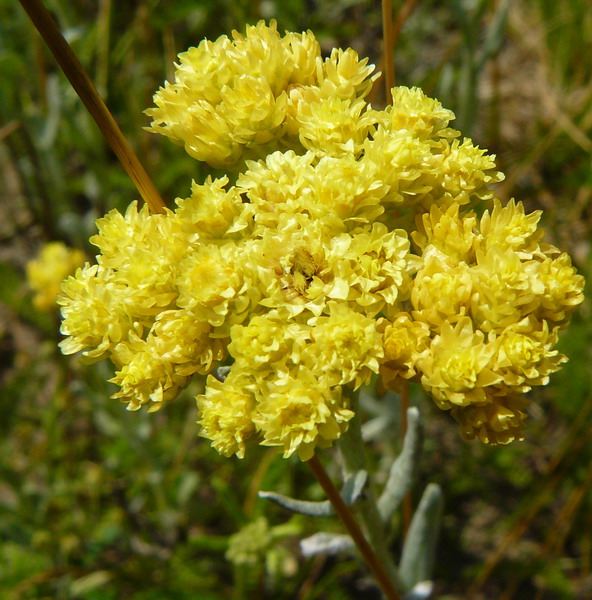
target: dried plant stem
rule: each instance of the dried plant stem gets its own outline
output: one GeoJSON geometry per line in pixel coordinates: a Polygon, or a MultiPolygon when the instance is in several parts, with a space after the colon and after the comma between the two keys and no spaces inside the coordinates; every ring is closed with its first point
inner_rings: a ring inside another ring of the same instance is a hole
{"type": "Polygon", "coordinates": [[[307,463],[331,502],[338,516],[347,529],[359,550],[363,558],[375,577],[378,584],[388,600],[400,600],[400,596],[389,576],[382,561],[378,557],[366,539],[349,508],[345,503],[329,477],[316,454],[307,463]]]}
{"type": "Polygon", "coordinates": [[[0,141],[7,137],[19,128],[22,124],[18,121],[12,121],[3,126],[0,122],[0,141]]]}
{"type": "Polygon", "coordinates": [[[43,38],[73,87],[97,124],[122,165],[136,186],[141,196],[153,212],[162,213],[165,207],[164,203],[154,185],[121,131],[84,69],[61,33],[53,18],[40,0],[20,0],[21,4],[28,14],[31,20],[43,38]]]}
{"type": "Polygon", "coordinates": [[[393,34],[393,13],[392,0],[382,0],[383,43],[383,67],[385,80],[386,94],[386,100],[388,104],[391,97],[391,90],[394,86],[395,76],[393,52],[394,41],[393,34]]]}

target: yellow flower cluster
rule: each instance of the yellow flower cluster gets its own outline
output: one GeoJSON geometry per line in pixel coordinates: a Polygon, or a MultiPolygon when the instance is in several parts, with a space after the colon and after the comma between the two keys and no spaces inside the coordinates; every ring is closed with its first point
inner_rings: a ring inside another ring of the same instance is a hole
{"type": "Polygon", "coordinates": [[[349,136],[353,132],[361,143],[371,122],[359,116],[366,106],[362,99],[369,91],[375,77],[370,77],[374,67],[367,65],[367,59],[360,62],[354,50],[334,50],[329,58],[323,60],[318,42],[312,33],[288,33],[282,37],[278,32],[274,21],[268,26],[261,22],[255,26],[248,26],[245,35],[233,31],[233,40],[223,35],[214,42],[206,40],[180,55],[174,83],[167,82],[154,96],[156,107],[145,112],[154,119],[149,129],[183,145],[191,156],[214,167],[227,168],[236,166],[247,158],[260,158],[279,148],[319,147],[317,124],[320,119],[330,144],[340,147],[351,144],[349,136]]]}
{"type": "Polygon", "coordinates": [[[434,206],[422,218],[413,236],[423,260],[413,282],[410,306],[385,327],[385,359],[382,372],[384,384],[397,387],[397,377],[420,379],[423,387],[431,393],[440,409],[449,409],[461,425],[463,436],[468,439],[478,438],[487,444],[507,443],[521,437],[522,423],[525,417],[523,394],[536,385],[546,385],[551,374],[567,359],[555,349],[558,330],[566,326],[570,314],[582,300],[583,278],[576,274],[568,256],[557,249],[540,241],[542,233],[537,227],[541,211],[526,215],[523,206],[512,201],[504,207],[496,200],[491,211],[487,210],[479,220],[473,212],[460,216],[458,204],[444,211],[434,206]]]}
{"type": "Polygon", "coordinates": [[[34,293],[33,302],[36,308],[44,312],[55,312],[57,308],[56,300],[60,291],[60,286],[64,278],[73,273],[79,267],[83,265],[86,259],[84,254],[81,250],[69,248],[62,242],[50,242],[44,245],[37,257],[28,262],[26,266],[26,273],[28,285],[34,293]]]}
{"type": "Polygon", "coordinates": [[[96,265],[87,265],[62,285],[63,353],[82,352],[89,361],[109,357],[116,367],[117,396],[131,408],[155,410],[177,395],[195,373],[207,375],[205,392],[197,397],[201,432],[221,454],[244,456],[248,442],[278,447],[305,460],[340,437],[352,416],[348,394],[380,374],[384,385],[396,388],[401,378],[420,380],[442,409],[449,409],[460,422],[464,436],[499,444],[520,436],[525,390],[544,383],[565,359],[554,350],[558,333],[582,299],[582,282],[565,254],[541,242],[537,213],[526,215],[520,204],[495,201],[489,185],[502,178],[490,156],[448,126],[454,115],[418,89],[393,88],[393,104],[380,111],[363,101],[372,83],[372,69],[351,50],[336,50],[324,61],[312,33],[278,35],[276,25],[260,23],[245,32],[203,43],[181,55],[174,81],[155,95],[152,129],[183,145],[190,155],[215,167],[233,168],[232,176],[193,184],[190,195],[164,214],[152,214],[133,203],[124,215],[114,211],[98,221],[99,233],[91,241],[100,249],[96,265]],[[480,219],[470,210],[479,200],[493,203],[480,219]]]}

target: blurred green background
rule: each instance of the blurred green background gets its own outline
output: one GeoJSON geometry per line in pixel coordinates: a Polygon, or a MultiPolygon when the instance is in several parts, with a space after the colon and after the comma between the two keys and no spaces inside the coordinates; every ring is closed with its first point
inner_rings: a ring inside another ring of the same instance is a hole
{"type": "MultiPolygon", "coordinates": [[[[93,255],[88,239],[97,217],[114,207],[122,210],[138,195],[16,1],[0,0],[0,597],[10,600],[68,600],[299,599],[377,598],[354,559],[301,558],[298,540],[321,529],[340,531],[339,523],[294,516],[255,497],[260,488],[311,499],[323,498],[307,467],[257,447],[243,460],[222,458],[197,436],[194,387],[158,414],[130,413],[111,399],[108,365],[83,366],[57,351],[59,319],[35,311],[24,280],[24,266],[47,240],[62,240],[93,255]],[[289,523],[289,530],[241,566],[225,560],[229,536],[264,514],[271,528],[289,523]]],[[[590,231],[592,224],[592,16],[588,0],[449,0],[393,2],[401,25],[395,49],[396,83],[419,86],[457,113],[456,127],[498,156],[499,167],[508,175],[497,191],[502,199],[517,198],[530,210],[542,208],[549,241],[571,253],[580,272],[590,280],[590,231]]],[[[500,449],[462,442],[456,426],[426,399],[417,398],[426,421],[427,441],[418,495],[426,481],[438,481],[445,491],[445,513],[435,576],[437,597],[452,600],[582,600],[592,597],[592,484],[591,307],[587,299],[562,337],[561,348],[571,360],[547,387],[533,394],[526,441],[500,449]]],[[[314,30],[324,50],[350,46],[380,65],[382,20],[379,1],[330,0],[125,0],[47,0],[70,43],[88,71],[167,202],[188,195],[191,177],[201,181],[205,172],[179,148],[142,130],[153,92],[171,75],[177,52],[263,18],[277,18],[279,30],[314,30]]],[[[379,480],[384,456],[393,456],[399,440],[384,440],[369,449],[379,480]]],[[[378,85],[372,102],[384,105],[384,93],[378,85]]]]}

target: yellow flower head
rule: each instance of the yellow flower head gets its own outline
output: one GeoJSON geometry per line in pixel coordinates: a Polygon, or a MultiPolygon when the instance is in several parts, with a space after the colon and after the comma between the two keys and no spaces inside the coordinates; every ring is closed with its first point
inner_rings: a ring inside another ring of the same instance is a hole
{"type": "Polygon", "coordinates": [[[283,318],[295,318],[300,315],[303,321],[308,316],[321,314],[325,308],[333,279],[331,267],[327,260],[325,228],[322,223],[312,222],[308,226],[291,231],[286,228],[280,231],[266,230],[262,239],[248,242],[244,245],[245,252],[241,259],[241,267],[253,283],[259,298],[259,304],[266,309],[276,309],[283,318]]]}
{"type": "Polygon", "coordinates": [[[383,386],[387,388],[395,388],[399,383],[398,378],[410,379],[416,376],[418,359],[427,352],[430,341],[430,330],[427,324],[421,321],[414,321],[408,313],[400,313],[395,315],[392,322],[385,320],[379,323],[379,327],[383,330],[383,342],[384,356],[381,362],[381,375],[383,386]]]}
{"type": "Polygon", "coordinates": [[[434,337],[430,346],[429,353],[418,360],[418,365],[422,373],[422,385],[433,395],[436,402],[441,408],[448,409],[455,405],[464,406],[485,401],[486,395],[485,388],[499,382],[501,377],[492,371],[491,364],[494,353],[494,346],[487,343],[482,332],[473,330],[469,317],[462,317],[454,327],[446,323],[442,325],[440,334],[434,337]]]}
{"type": "Polygon", "coordinates": [[[226,177],[212,181],[211,177],[208,177],[203,185],[192,182],[192,193],[190,197],[176,200],[178,208],[175,212],[179,225],[189,241],[196,242],[201,238],[212,239],[221,239],[230,237],[233,233],[242,231],[248,225],[241,196],[236,188],[224,189],[229,181],[226,177]]]}
{"type": "Polygon", "coordinates": [[[545,290],[540,297],[540,303],[537,309],[537,315],[541,318],[558,325],[562,328],[566,327],[570,320],[572,312],[583,302],[584,277],[578,274],[572,264],[571,259],[566,253],[560,253],[556,248],[550,247],[547,255],[542,262],[539,275],[545,290]]]}
{"type": "Polygon", "coordinates": [[[357,53],[353,49],[349,48],[345,50],[339,49],[333,49],[329,58],[321,64],[317,61],[317,76],[318,84],[325,97],[337,97],[343,99],[351,99],[357,97],[363,98],[369,93],[378,74],[371,76],[374,70],[374,66],[368,64],[367,58],[360,61],[357,53]]]}
{"type": "Polygon", "coordinates": [[[448,123],[456,118],[453,112],[444,108],[438,100],[427,97],[421,89],[417,88],[396,87],[391,90],[392,106],[387,108],[392,126],[396,130],[406,130],[411,132],[419,138],[450,137],[455,137],[457,132],[448,129],[448,123]]]}
{"type": "Polygon", "coordinates": [[[57,301],[61,306],[62,318],[61,333],[67,337],[59,344],[63,354],[72,354],[84,350],[83,355],[90,360],[99,360],[107,355],[115,345],[125,338],[134,325],[127,309],[133,306],[133,295],[129,295],[127,285],[111,280],[110,272],[97,265],[87,265],[65,280],[62,285],[62,292],[57,301]]]}
{"type": "MultiPolygon", "coordinates": [[[[247,28],[246,37],[234,31],[234,41],[223,35],[214,42],[204,41],[198,46],[180,55],[174,83],[167,82],[154,96],[156,107],[147,111],[153,119],[150,129],[183,145],[188,153],[196,159],[217,167],[229,166],[239,161],[245,146],[264,145],[277,137],[281,137],[286,108],[286,88],[291,80],[291,74],[297,69],[289,40],[280,38],[275,23],[268,28],[261,22],[258,26],[247,28]]],[[[303,58],[303,53],[299,52],[298,57],[303,58]]]]}
{"type": "Polygon", "coordinates": [[[358,227],[362,224],[372,223],[380,217],[385,211],[383,201],[389,190],[371,164],[355,159],[353,155],[336,158],[329,156],[321,158],[315,168],[314,176],[311,181],[312,196],[321,216],[326,219],[333,218],[336,225],[335,229],[337,234],[338,227],[345,227],[349,231],[358,227]]]}
{"type": "Polygon", "coordinates": [[[106,278],[115,285],[128,287],[130,296],[126,302],[132,309],[130,316],[149,318],[156,316],[161,311],[171,307],[177,295],[174,285],[175,272],[173,267],[185,253],[187,245],[185,237],[169,214],[150,214],[146,205],[138,211],[136,202],[132,202],[126,211],[124,216],[115,209],[96,222],[100,232],[89,240],[101,250],[96,260],[105,273],[106,278]],[[167,239],[167,244],[162,244],[162,239],[167,239]]]}
{"type": "Polygon", "coordinates": [[[543,211],[535,211],[527,215],[521,202],[517,203],[512,199],[507,205],[502,207],[501,203],[498,199],[494,199],[494,205],[491,211],[485,210],[480,222],[480,230],[483,237],[482,247],[484,254],[494,249],[512,250],[518,252],[521,258],[532,258],[533,254],[539,249],[539,244],[544,233],[543,229],[536,229],[543,211]]]}
{"type": "Polygon", "coordinates": [[[474,255],[474,247],[478,239],[475,229],[477,218],[470,213],[461,217],[459,213],[460,205],[453,205],[445,211],[436,206],[432,206],[430,212],[422,215],[418,222],[418,229],[413,235],[413,240],[420,249],[426,254],[432,255],[437,252],[439,256],[446,257],[450,265],[454,266],[461,262],[470,262],[474,255]]]}
{"type": "Polygon", "coordinates": [[[556,329],[550,332],[547,323],[539,323],[534,317],[530,316],[504,330],[495,342],[496,352],[493,369],[502,375],[504,384],[515,391],[527,392],[533,385],[546,385],[549,380],[549,375],[558,370],[567,359],[554,348],[557,342],[557,333],[556,329]]]}
{"type": "Polygon", "coordinates": [[[247,171],[240,174],[237,180],[237,189],[248,198],[248,208],[253,214],[254,232],[259,238],[271,230],[297,227],[303,219],[319,215],[317,204],[312,196],[311,184],[315,177],[315,171],[312,165],[315,156],[310,152],[300,156],[291,151],[283,153],[277,151],[267,156],[265,162],[249,162],[247,171]]]}
{"type": "MultiPolygon", "coordinates": [[[[426,351],[417,354],[414,367],[421,376],[422,383],[442,409],[450,409],[461,424],[466,438],[476,437],[489,443],[503,443],[519,437],[524,415],[521,411],[510,413],[504,398],[526,392],[536,385],[544,385],[566,359],[555,350],[558,329],[566,325],[574,309],[582,300],[583,278],[576,273],[568,256],[540,242],[542,234],[536,227],[541,213],[525,214],[522,204],[511,202],[504,207],[495,199],[492,212],[486,211],[478,222],[473,212],[461,216],[458,205],[442,210],[434,206],[418,221],[422,228],[412,236],[422,255],[422,265],[411,285],[412,318],[428,327],[431,341],[426,351]]],[[[387,363],[383,369],[384,384],[396,387],[397,371],[387,363]]]]}
{"type": "Polygon", "coordinates": [[[396,389],[402,379],[418,380],[442,409],[451,410],[466,438],[501,444],[521,437],[524,403],[520,395],[535,385],[544,385],[566,359],[555,349],[558,334],[582,300],[583,281],[566,255],[541,241],[538,211],[527,215],[521,203],[494,200],[491,185],[502,179],[493,157],[448,126],[455,115],[417,88],[393,88],[393,104],[380,112],[364,101],[375,79],[374,68],[350,49],[333,51],[325,61],[313,33],[279,35],[274,21],[202,43],[180,55],[175,77],[156,93],[150,129],[172,139],[198,160],[230,171],[227,176],[192,184],[190,197],[176,200],[176,208],[155,216],[133,203],[123,215],[114,210],[97,222],[99,233],[90,240],[98,247],[97,265],[84,267],[62,285],[63,352],[82,352],[90,361],[109,356],[116,367],[117,396],[133,410],[145,405],[152,411],[177,395],[195,373],[207,376],[204,393],[197,397],[201,432],[221,454],[244,456],[248,443],[260,443],[309,460],[317,447],[328,447],[342,435],[352,417],[347,394],[379,375],[383,386],[396,389]],[[480,219],[472,209],[480,202],[488,203],[480,219]]]}
{"type": "Polygon", "coordinates": [[[132,333],[125,342],[120,342],[113,350],[112,360],[120,368],[111,380],[121,388],[112,396],[128,403],[128,410],[138,410],[142,405],[149,404],[149,412],[159,410],[163,402],[176,397],[181,389],[187,385],[188,377],[197,372],[206,373],[210,371],[213,364],[223,358],[224,352],[223,346],[217,341],[210,338],[211,326],[206,322],[200,321],[187,310],[161,312],[145,340],[132,333]]]}
{"type": "Polygon", "coordinates": [[[229,456],[235,454],[240,458],[244,457],[245,449],[245,442],[255,434],[256,429],[253,420],[255,405],[255,397],[252,391],[253,383],[251,377],[234,367],[223,382],[210,375],[207,379],[207,386],[204,394],[197,396],[197,403],[200,415],[198,423],[200,427],[200,435],[211,440],[214,448],[222,455],[229,456]]]}
{"type": "Polygon", "coordinates": [[[473,293],[473,281],[469,267],[463,261],[451,267],[441,258],[435,255],[428,255],[413,283],[411,298],[414,317],[434,327],[440,327],[444,322],[455,323],[468,314],[473,293]]]}
{"type": "Polygon", "coordinates": [[[36,308],[45,312],[53,312],[57,307],[57,299],[63,279],[74,272],[84,264],[86,257],[81,250],[68,248],[63,242],[50,242],[43,247],[37,257],[28,262],[26,268],[27,282],[34,293],[33,302],[36,308]]]}
{"type": "Polygon", "coordinates": [[[368,110],[368,106],[364,100],[360,98],[353,100],[332,96],[316,101],[302,102],[299,106],[300,110],[295,114],[292,128],[297,127],[299,139],[303,147],[319,156],[335,156],[350,155],[358,157],[363,149],[363,144],[376,120],[375,111],[368,110]]]}
{"type": "MultiPolygon", "coordinates": [[[[372,84],[371,74],[374,68],[359,60],[354,50],[334,51],[326,61],[322,61],[319,46],[311,32],[299,34],[288,33],[281,38],[274,20],[268,26],[262,21],[255,26],[248,26],[245,35],[233,31],[233,41],[223,35],[214,42],[204,41],[199,46],[181,54],[173,83],[167,82],[154,96],[155,107],[145,112],[154,119],[148,129],[166,136],[176,143],[182,144],[190,155],[215,167],[233,167],[246,158],[264,156],[283,144],[300,146],[297,135],[285,140],[288,114],[295,111],[287,105],[291,90],[304,86],[318,87],[323,98],[350,100],[366,95],[372,84]]],[[[335,117],[327,115],[327,128],[335,117]]],[[[292,107],[298,100],[292,94],[292,107]]],[[[362,109],[361,104],[354,112],[362,109]]]]}
{"type": "Polygon", "coordinates": [[[328,305],[329,316],[322,316],[313,320],[314,325],[310,333],[313,342],[303,355],[304,361],[308,363],[311,372],[318,372],[317,376],[326,378],[331,385],[341,385],[352,383],[355,388],[368,383],[372,375],[378,372],[380,360],[383,356],[381,338],[376,326],[376,320],[366,316],[345,305],[333,302],[328,305]]]}
{"type": "Polygon", "coordinates": [[[390,186],[390,192],[385,200],[420,212],[428,212],[434,204],[444,210],[455,205],[461,206],[474,204],[478,201],[492,198],[491,184],[503,179],[503,175],[495,169],[495,157],[474,146],[470,139],[459,141],[460,132],[447,128],[448,121],[454,118],[453,113],[442,108],[439,102],[428,98],[417,88],[398,87],[392,90],[394,104],[381,113],[372,114],[377,123],[376,129],[364,143],[364,160],[373,164],[382,181],[390,186]]]}
{"type": "Polygon", "coordinates": [[[278,446],[283,449],[285,458],[296,452],[301,460],[308,460],[313,456],[315,447],[328,447],[345,431],[348,421],[353,417],[353,413],[347,406],[346,400],[342,396],[340,387],[328,388],[323,382],[318,380],[304,367],[273,381],[265,382],[260,391],[260,399],[253,417],[253,421],[262,436],[261,445],[278,446]]]}
{"type": "Polygon", "coordinates": [[[175,284],[178,291],[177,305],[181,308],[189,310],[201,319],[219,328],[218,337],[222,337],[222,331],[227,332],[234,323],[242,321],[247,316],[246,312],[257,299],[243,293],[248,285],[243,275],[237,267],[237,247],[232,241],[222,245],[198,245],[196,249],[179,262],[175,284]]]}
{"type": "MultiPolygon", "coordinates": [[[[494,196],[489,186],[504,179],[503,175],[495,169],[495,156],[487,154],[485,150],[473,145],[472,139],[465,139],[461,142],[456,138],[449,145],[447,141],[443,147],[442,154],[436,177],[437,202],[442,207],[448,207],[455,203],[461,205],[468,205],[478,200],[489,200],[494,196]]],[[[430,199],[423,204],[428,208],[434,200],[430,199]]]]}
{"type": "Polygon", "coordinates": [[[231,330],[231,341],[228,347],[230,353],[240,365],[252,373],[257,373],[257,377],[261,379],[277,376],[277,372],[285,372],[291,368],[298,365],[306,351],[306,345],[310,343],[311,327],[306,325],[282,319],[277,311],[271,311],[264,315],[252,317],[247,325],[234,325],[231,330]]]}
{"type": "Polygon", "coordinates": [[[335,283],[335,291],[331,294],[335,299],[346,298],[353,301],[369,315],[375,317],[381,310],[389,314],[399,309],[401,302],[409,297],[410,275],[416,272],[419,262],[416,256],[410,255],[410,245],[405,231],[398,229],[389,231],[383,223],[373,223],[370,229],[366,228],[363,232],[351,235],[341,235],[332,240],[330,250],[330,258],[336,274],[335,283]]]}
{"type": "Polygon", "coordinates": [[[451,413],[460,425],[463,438],[469,440],[478,439],[483,443],[492,445],[507,444],[515,440],[523,440],[523,423],[527,415],[523,411],[528,403],[524,396],[505,393],[499,396],[492,396],[488,403],[459,407],[453,407],[451,413]]]}

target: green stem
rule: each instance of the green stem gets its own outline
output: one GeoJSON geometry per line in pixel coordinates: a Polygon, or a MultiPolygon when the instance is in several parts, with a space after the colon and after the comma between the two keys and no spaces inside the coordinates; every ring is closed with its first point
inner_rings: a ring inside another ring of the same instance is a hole
{"type": "MultiPolygon", "coordinates": [[[[369,541],[377,556],[384,566],[391,580],[395,582],[399,589],[403,589],[403,585],[396,568],[391,558],[385,534],[386,530],[378,509],[376,497],[372,486],[368,485],[364,492],[356,502],[354,508],[357,517],[364,527],[369,541]]],[[[342,436],[338,445],[342,458],[342,470],[344,479],[350,476],[355,472],[361,470],[367,471],[365,449],[362,437],[358,393],[351,394],[351,408],[356,415],[349,422],[348,431],[342,436]]]]}

